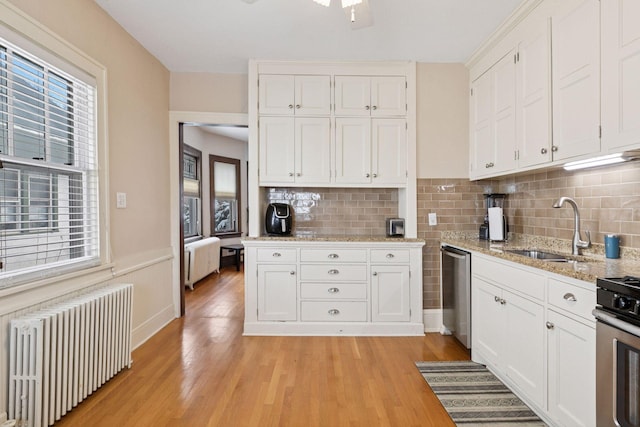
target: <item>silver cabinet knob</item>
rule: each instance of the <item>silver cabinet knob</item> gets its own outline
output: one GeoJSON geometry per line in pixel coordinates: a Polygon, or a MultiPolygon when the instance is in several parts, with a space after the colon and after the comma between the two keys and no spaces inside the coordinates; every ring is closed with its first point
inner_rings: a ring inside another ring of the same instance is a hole
{"type": "Polygon", "coordinates": [[[334,316],[341,314],[339,313],[341,312],[337,309],[330,309],[329,311],[328,309],[328,314],[334,316]]]}
{"type": "Polygon", "coordinates": [[[290,271],[290,275],[295,275],[295,271],[290,271]]]}
{"type": "Polygon", "coordinates": [[[377,272],[373,272],[372,274],[373,276],[377,276],[379,274],[377,272]]]}
{"type": "Polygon", "coordinates": [[[366,105],[368,106],[365,106],[365,110],[368,110],[366,111],[370,110],[370,106],[366,105]]]}
{"type": "Polygon", "coordinates": [[[542,155],[547,154],[548,151],[547,148],[542,148],[540,152],[541,152],[542,155]]]}
{"type": "Polygon", "coordinates": [[[302,105],[296,104],[295,108],[298,109],[302,108],[301,107],[301,106],[302,105]]]}
{"type": "Polygon", "coordinates": [[[289,109],[293,109],[294,108],[293,104],[289,104],[288,107],[289,109]]]}
{"type": "Polygon", "coordinates": [[[335,287],[332,287],[327,290],[328,292],[333,294],[341,292],[340,291],[340,289],[335,287]]]}
{"type": "Polygon", "coordinates": [[[291,171],[288,175],[291,177],[295,176],[294,175],[293,171],[292,173],[291,171]]]}
{"type": "Polygon", "coordinates": [[[500,303],[501,305],[505,305],[506,304],[506,300],[504,299],[500,299],[500,303]]]}
{"type": "Polygon", "coordinates": [[[296,173],[296,176],[299,177],[301,176],[301,173],[296,173]]]}
{"type": "Polygon", "coordinates": [[[281,257],[281,253],[275,252],[271,255],[274,257],[281,257]]]}
{"type": "Polygon", "coordinates": [[[574,302],[578,301],[577,300],[574,294],[570,293],[566,293],[563,297],[566,301],[574,302]]]}
{"type": "Polygon", "coordinates": [[[339,255],[335,253],[330,253],[328,256],[328,258],[332,259],[336,259],[339,258],[339,255]]]}
{"type": "Polygon", "coordinates": [[[335,269],[330,269],[329,271],[328,269],[328,274],[332,275],[336,275],[339,274],[339,270],[335,269]]]}
{"type": "Polygon", "coordinates": [[[558,150],[558,146],[553,145],[551,149],[552,149],[552,152],[557,152],[558,150]]]}
{"type": "Polygon", "coordinates": [[[373,176],[375,178],[377,178],[378,174],[377,176],[377,173],[374,173],[373,176]]]}
{"type": "Polygon", "coordinates": [[[549,329],[549,330],[554,329],[555,325],[551,322],[547,321],[546,324],[546,328],[549,329]]]}
{"type": "Polygon", "coordinates": [[[494,301],[496,302],[500,302],[500,298],[498,296],[494,296],[494,301]]]}
{"type": "Polygon", "coordinates": [[[377,110],[377,106],[373,106],[372,108],[373,110],[377,110]]]}
{"type": "Polygon", "coordinates": [[[368,179],[370,176],[370,174],[368,173],[365,175],[368,179]]]}
{"type": "Polygon", "coordinates": [[[391,259],[395,257],[395,255],[391,253],[387,253],[389,254],[386,254],[386,258],[391,259]]]}

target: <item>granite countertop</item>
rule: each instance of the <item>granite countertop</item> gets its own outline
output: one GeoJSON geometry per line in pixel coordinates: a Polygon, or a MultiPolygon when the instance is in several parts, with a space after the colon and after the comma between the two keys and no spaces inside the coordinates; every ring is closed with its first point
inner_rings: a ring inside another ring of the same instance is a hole
{"type": "Polygon", "coordinates": [[[336,236],[303,234],[302,235],[276,236],[243,237],[242,241],[258,241],[291,242],[353,242],[360,243],[373,242],[396,243],[425,243],[424,239],[396,237],[376,236],[336,236]]]}
{"type": "Polygon", "coordinates": [[[596,243],[595,249],[580,256],[572,256],[570,249],[566,242],[555,239],[543,239],[527,236],[512,236],[505,242],[491,242],[466,235],[452,233],[443,235],[441,243],[450,245],[460,248],[489,255],[584,281],[595,283],[597,278],[632,276],[640,276],[640,260],[635,251],[627,249],[627,257],[616,259],[606,259],[596,243]],[[534,259],[506,252],[509,249],[532,249],[550,252],[566,256],[575,262],[551,262],[534,259]]]}

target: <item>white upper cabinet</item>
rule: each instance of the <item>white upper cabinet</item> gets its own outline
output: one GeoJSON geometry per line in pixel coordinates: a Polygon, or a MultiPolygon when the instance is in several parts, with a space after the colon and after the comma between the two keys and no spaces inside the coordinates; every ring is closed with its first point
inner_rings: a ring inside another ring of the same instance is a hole
{"type": "Polygon", "coordinates": [[[261,115],[297,115],[326,116],[330,115],[331,97],[330,76],[326,75],[295,76],[291,75],[259,75],[259,111],[261,115]]]}
{"type": "Polygon", "coordinates": [[[407,163],[408,165],[407,150],[407,125],[405,119],[400,119],[386,118],[384,119],[372,119],[372,129],[371,133],[372,143],[372,182],[379,185],[387,185],[392,186],[399,185],[403,185],[407,183],[408,176],[407,163]]]}
{"type": "Polygon", "coordinates": [[[640,2],[636,0],[610,0],[601,2],[602,27],[602,140],[605,150],[612,152],[628,149],[636,149],[640,147],[640,2]]]}
{"type": "Polygon", "coordinates": [[[293,119],[278,117],[261,117],[259,124],[259,174],[261,182],[293,183],[295,179],[295,163],[294,140],[295,135],[293,119]]]}
{"type": "Polygon", "coordinates": [[[550,23],[548,19],[539,19],[518,45],[516,56],[516,132],[517,136],[516,143],[518,167],[528,167],[549,162],[551,158],[551,56],[550,23]]]}
{"type": "Polygon", "coordinates": [[[552,25],[553,131],[553,160],[563,160],[600,152],[600,2],[596,0],[556,0],[556,9],[551,17],[552,25]]]}
{"type": "Polygon", "coordinates": [[[377,76],[373,77],[361,76],[335,76],[335,116],[367,116],[378,117],[403,116],[407,115],[406,92],[406,78],[402,76],[377,76]]]}

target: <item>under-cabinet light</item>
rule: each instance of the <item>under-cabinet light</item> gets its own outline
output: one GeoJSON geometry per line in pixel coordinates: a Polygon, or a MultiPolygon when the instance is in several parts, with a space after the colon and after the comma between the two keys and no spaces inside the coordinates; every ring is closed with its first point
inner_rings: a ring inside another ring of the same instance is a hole
{"type": "Polygon", "coordinates": [[[619,163],[640,158],[640,151],[627,151],[629,152],[624,152],[591,158],[589,159],[565,163],[563,167],[567,171],[587,168],[608,165],[619,163]]]}

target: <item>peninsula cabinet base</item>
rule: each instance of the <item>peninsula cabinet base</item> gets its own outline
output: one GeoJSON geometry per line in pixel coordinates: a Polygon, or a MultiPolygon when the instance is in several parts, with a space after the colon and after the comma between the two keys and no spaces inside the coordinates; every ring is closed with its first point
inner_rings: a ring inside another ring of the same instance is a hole
{"type": "Polygon", "coordinates": [[[390,323],[385,324],[377,323],[337,323],[295,322],[258,322],[254,323],[245,323],[243,335],[248,336],[424,336],[424,323],[406,323],[402,324],[390,323]]]}

